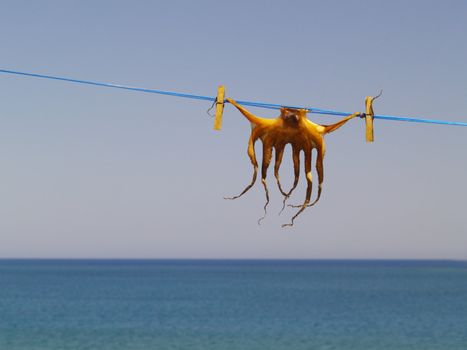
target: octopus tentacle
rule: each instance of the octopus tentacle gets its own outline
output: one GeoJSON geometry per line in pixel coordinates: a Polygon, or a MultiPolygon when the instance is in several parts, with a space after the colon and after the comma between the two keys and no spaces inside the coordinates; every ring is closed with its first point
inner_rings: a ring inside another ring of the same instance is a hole
{"type": "MultiPolygon", "coordinates": [[[[317,150],[317,155],[316,166],[318,177],[318,192],[317,197],[312,203],[307,206],[308,207],[314,206],[320,199],[322,191],[322,185],[324,181],[324,168],[323,163],[325,150],[324,152],[324,144],[320,146],[319,146],[317,150]]],[[[303,206],[301,205],[289,205],[289,206],[295,208],[299,208],[303,206]]]]}
{"type": "Polygon", "coordinates": [[[281,185],[280,180],[279,171],[280,167],[283,157],[285,146],[285,144],[279,144],[275,146],[275,158],[274,173],[277,183],[279,190],[283,196],[287,196],[287,193],[284,192],[281,185]]]}
{"type": "Polygon", "coordinates": [[[361,114],[357,112],[350,115],[335,123],[331,125],[322,125],[324,128],[324,134],[327,134],[332,132],[338,129],[350,120],[360,115],[361,114]]]}
{"type": "Polygon", "coordinates": [[[253,166],[253,173],[252,180],[240,194],[232,197],[224,197],[224,199],[229,200],[233,200],[238,198],[245,194],[246,192],[252,188],[257,179],[258,165],[256,157],[255,150],[254,146],[257,139],[258,138],[256,129],[253,129],[249,140],[247,153],[253,166]]]}
{"type": "Polygon", "coordinates": [[[235,101],[227,97],[227,101],[236,107],[253,125],[260,125],[271,122],[267,119],[262,118],[258,117],[250,112],[242,106],[240,105],[235,101]]]}
{"type": "Polygon", "coordinates": [[[317,155],[316,166],[318,177],[318,191],[317,198],[308,206],[312,206],[316,204],[319,200],[321,196],[322,189],[322,185],[324,181],[324,168],[323,163],[325,150],[324,149],[324,144],[321,145],[321,146],[317,148],[317,155]]]}
{"type": "Polygon", "coordinates": [[[282,227],[293,226],[294,222],[295,219],[306,209],[310,201],[312,192],[312,173],[311,169],[312,155],[312,149],[306,149],[305,152],[305,170],[307,185],[306,194],[305,199],[299,210],[292,218],[290,223],[288,224],[283,224],[282,227]]]}
{"type": "Polygon", "coordinates": [[[272,157],[272,144],[268,141],[263,141],[263,148],[262,171],[262,176],[261,181],[265,190],[266,202],[264,206],[264,215],[258,220],[258,224],[260,225],[262,220],[266,217],[267,213],[267,207],[269,203],[269,191],[267,185],[266,179],[267,175],[267,170],[270,164],[272,157]]]}
{"type": "Polygon", "coordinates": [[[300,149],[297,147],[293,147],[293,154],[292,154],[294,170],[294,180],[293,185],[289,191],[288,191],[284,197],[283,201],[283,205],[281,211],[279,212],[279,216],[282,213],[285,208],[287,200],[291,195],[293,191],[294,191],[298,184],[300,173],[300,149]]]}

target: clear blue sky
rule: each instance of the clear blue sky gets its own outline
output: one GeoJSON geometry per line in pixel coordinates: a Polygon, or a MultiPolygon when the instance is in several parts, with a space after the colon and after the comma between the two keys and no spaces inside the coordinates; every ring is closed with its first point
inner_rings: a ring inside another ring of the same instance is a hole
{"type": "MultiPolygon", "coordinates": [[[[375,121],[375,144],[365,144],[363,121],[355,120],[327,138],[324,193],[320,204],[300,216],[294,229],[280,229],[280,224],[288,221],[292,211],[276,216],[282,203],[270,171],[272,199],[268,216],[259,227],[255,222],[262,213],[264,194],[259,182],[254,190],[237,201],[223,201],[222,196],[236,194],[250,179],[251,167],[245,151],[250,125],[230,106],[226,107],[223,131],[213,132],[211,119],[204,113],[210,104],[204,102],[12,76],[0,75],[0,163],[0,257],[285,258],[467,258],[466,182],[467,174],[467,128],[375,121]]],[[[3,1],[0,15],[1,69],[13,69],[209,95],[214,95],[218,84],[225,84],[228,97],[354,111],[362,110],[364,97],[384,89],[384,95],[374,104],[377,113],[467,121],[467,1],[104,1],[3,1]]],[[[290,183],[292,168],[289,151],[282,166],[282,178],[290,183]]],[[[325,124],[336,117],[312,115],[312,119],[325,124]]],[[[255,110],[260,116],[275,117],[275,111],[255,110]]],[[[303,191],[297,191],[294,202],[302,201],[303,191]]]]}

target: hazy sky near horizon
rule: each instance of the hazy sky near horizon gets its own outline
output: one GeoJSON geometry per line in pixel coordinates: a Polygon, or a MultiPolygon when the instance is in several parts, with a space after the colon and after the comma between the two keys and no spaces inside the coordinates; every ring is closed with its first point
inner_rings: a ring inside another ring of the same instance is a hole
{"type": "MultiPolygon", "coordinates": [[[[354,120],[327,137],[324,192],[320,203],[299,217],[293,230],[280,228],[294,213],[288,209],[280,216],[281,199],[270,168],[269,181],[272,196],[268,215],[260,227],[255,223],[262,214],[264,195],[261,183],[238,201],[225,201],[221,197],[238,193],[250,180],[252,169],[245,152],[250,126],[232,106],[226,105],[222,132],[212,131],[212,119],[206,115],[207,102],[0,74],[0,161],[0,258],[19,257],[132,258],[436,258],[467,259],[467,128],[383,121],[375,120],[375,144],[365,144],[363,120],[354,120]]],[[[104,1],[3,1],[0,16],[1,68],[94,80],[214,96],[218,85],[225,84],[228,97],[351,111],[363,111],[364,96],[385,92],[375,103],[376,113],[467,121],[467,1],[459,1],[104,1]]],[[[281,172],[284,183],[292,183],[291,150],[287,151],[281,172]]],[[[292,203],[303,201],[304,175],[292,203]]],[[[331,123],[336,117],[310,115],[318,123],[331,123]]],[[[251,109],[261,116],[275,117],[276,111],[251,109]]]]}

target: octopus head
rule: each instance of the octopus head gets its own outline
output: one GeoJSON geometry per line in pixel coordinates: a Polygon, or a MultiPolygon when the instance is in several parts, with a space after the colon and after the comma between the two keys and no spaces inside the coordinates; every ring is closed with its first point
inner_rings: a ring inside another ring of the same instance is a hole
{"type": "Polygon", "coordinates": [[[287,126],[292,127],[297,127],[301,119],[305,116],[306,119],[306,112],[307,111],[303,110],[288,108],[282,108],[281,111],[281,117],[284,121],[287,126]]]}

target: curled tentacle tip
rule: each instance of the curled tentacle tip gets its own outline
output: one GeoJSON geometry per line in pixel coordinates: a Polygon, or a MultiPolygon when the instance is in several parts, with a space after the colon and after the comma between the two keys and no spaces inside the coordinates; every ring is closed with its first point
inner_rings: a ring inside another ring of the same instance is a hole
{"type": "Polygon", "coordinates": [[[266,215],[267,214],[264,215],[260,218],[259,218],[257,222],[259,226],[260,224],[261,226],[262,221],[265,219],[266,215]]]}
{"type": "Polygon", "coordinates": [[[286,202],[288,198],[288,197],[287,195],[283,202],[283,205],[279,213],[278,214],[279,217],[285,209],[286,205],[286,202]]]}
{"type": "Polygon", "coordinates": [[[316,200],[316,201],[308,205],[307,206],[307,207],[311,207],[317,204],[318,202],[318,200],[316,200]]]}
{"type": "Polygon", "coordinates": [[[267,214],[267,206],[269,202],[267,202],[264,207],[264,215],[260,218],[258,220],[258,225],[261,225],[261,222],[266,218],[267,214]]]}
{"type": "Polygon", "coordinates": [[[293,208],[300,208],[304,205],[295,205],[289,204],[286,206],[293,208]]]}
{"type": "Polygon", "coordinates": [[[317,201],[314,202],[310,204],[304,205],[293,205],[289,204],[286,206],[290,207],[295,208],[300,208],[304,207],[306,208],[311,207],[317,204],[317,201]]]}

